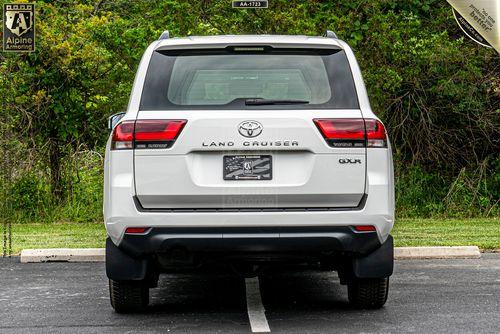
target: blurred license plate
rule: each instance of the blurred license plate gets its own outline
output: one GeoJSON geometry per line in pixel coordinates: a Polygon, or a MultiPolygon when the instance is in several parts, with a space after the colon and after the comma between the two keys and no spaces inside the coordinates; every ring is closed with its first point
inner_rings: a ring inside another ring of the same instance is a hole
{"type": "Polygon", "coordinates": [[[272,159],[271,155],[232,155],[232,156],[223,156],[223,176],[224,180],[272,180],[272,159]]]}

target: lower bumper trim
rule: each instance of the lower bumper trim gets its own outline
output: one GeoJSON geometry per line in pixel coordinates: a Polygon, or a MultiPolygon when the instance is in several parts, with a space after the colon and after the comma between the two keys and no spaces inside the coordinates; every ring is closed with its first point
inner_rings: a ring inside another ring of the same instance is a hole
{"type": "Polygon", "coordinates": [[[357,254],[367,254],[381,246],[376,232],[358,232],[349,226],[330,227],[326,226],[313,226],[309,227],[227,227],[202,228],[190,227],[179,228],[153,227],[147,233],[138,235],[126,233],[118,247],[133,256],[139,257],[159,253],[166,253],[174,249],[182,249],[190,253],[238,253],[242,254],[275,253],[314,253],[341,252],[357,254]]]}

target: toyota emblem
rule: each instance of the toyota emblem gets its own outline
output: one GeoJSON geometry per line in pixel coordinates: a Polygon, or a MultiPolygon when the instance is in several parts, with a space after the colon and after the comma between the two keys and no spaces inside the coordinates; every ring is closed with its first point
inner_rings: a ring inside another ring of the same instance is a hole
{"type": "Polygon", "coordinates": [[[244,121],[239,124],[238,126],[238,130],[241,135],[245,137],[250,138],[256,137],[262,133],[263,129],[263,128],[262,124],[256,121],[247,120],[249,121],[244,121]]]}

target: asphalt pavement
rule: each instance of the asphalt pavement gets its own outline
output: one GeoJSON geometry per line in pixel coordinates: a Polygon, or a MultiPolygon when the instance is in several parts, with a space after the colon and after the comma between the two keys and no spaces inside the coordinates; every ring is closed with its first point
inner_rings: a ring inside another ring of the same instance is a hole
{"type": "Polygon", "coordinates": [[[484,254],[481,259],[461,260],[397,260],[386,306],[382,310],[364,311],[352,309],[347,302],[346,287],[339,284],[336,273],[302,271],[263,275],[256,279],[246,279],[227,273],[168,275],[161,276],[159,288],[151,290],[151,305],[146,313],[130,315],[114,314],[110,305],[103,263],[46,263],[20,264],[18,258],[0,259],[0,333],[217,333],[249,333],[260,330],[269,330],[276,333],[342,333],[349,332],[409,333],[500,333],[500,254],[484,254]]]}

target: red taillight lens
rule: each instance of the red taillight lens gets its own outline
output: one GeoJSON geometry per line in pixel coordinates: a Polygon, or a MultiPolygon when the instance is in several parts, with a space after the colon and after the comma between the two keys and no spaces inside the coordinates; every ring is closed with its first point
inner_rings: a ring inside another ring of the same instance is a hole
{"type": "Polygon", "coordinates": [[[384,125],[380,121],[372,119],[366,119],[365,122],[367,137],[367,147],[387,147],[387,142],[386,131],[384,125]]]}
{"type": "Polygon", "coordinates": [[[135,147],[137,149],[150,149],[167,148],[171,147],[187,122],[186,120],[139,120],[135,121],[126,121],[117,125],[113,131],[112,142],[112,149],[130,149],[135,147]]]}
{"type": "Polygon", "coordinates": [[[330,146],[337,147],[365,147],[365,127],[363,119],[313,119],[314,122],[330,146]]]}
{"type": "Polygon", "coordinates": [[[386,139],[385,129],[383,125],[380,121],[372,119],[313,119],[314,122],[329,145],[333,147],[386,147],[387,144],[386,139]]]}
{"type": "Polygon", "coordinates": [[[150,228],[148,227],[128,227],[127,229],[126,227],[125,233],[130,234],[139,234],[144,233],[150,228]]]}
{"type": "Polygon", "coordinates": [[[320,130],[325,138],[330,139],[364,139],[365,135],[365,130],[364,123],[362,119],[315,119],[314,121],[316,125],[320,130]]]}
{"type": "Polygon", "coordinates": [[[129,149],[133,148],[134,131],[134,127],[135,121],[125,121],[115,126],[113,130],[112,139],[112,149],[116,150],[119,149],[129,149]]]}
{"type": "Polygon", "coordinates": [[[361,232],[375,232],[376,230],[375,226],[369,225],[356,225],[358,226],[353,226],[356,231],[361,232]]]}
{"type": "Polygon", "coordinates": [[[135,141],[171,141],[176,139],[179,134],[186,123],[186,120],[139,120],[136,122],[135,133],[135,141]]]}

